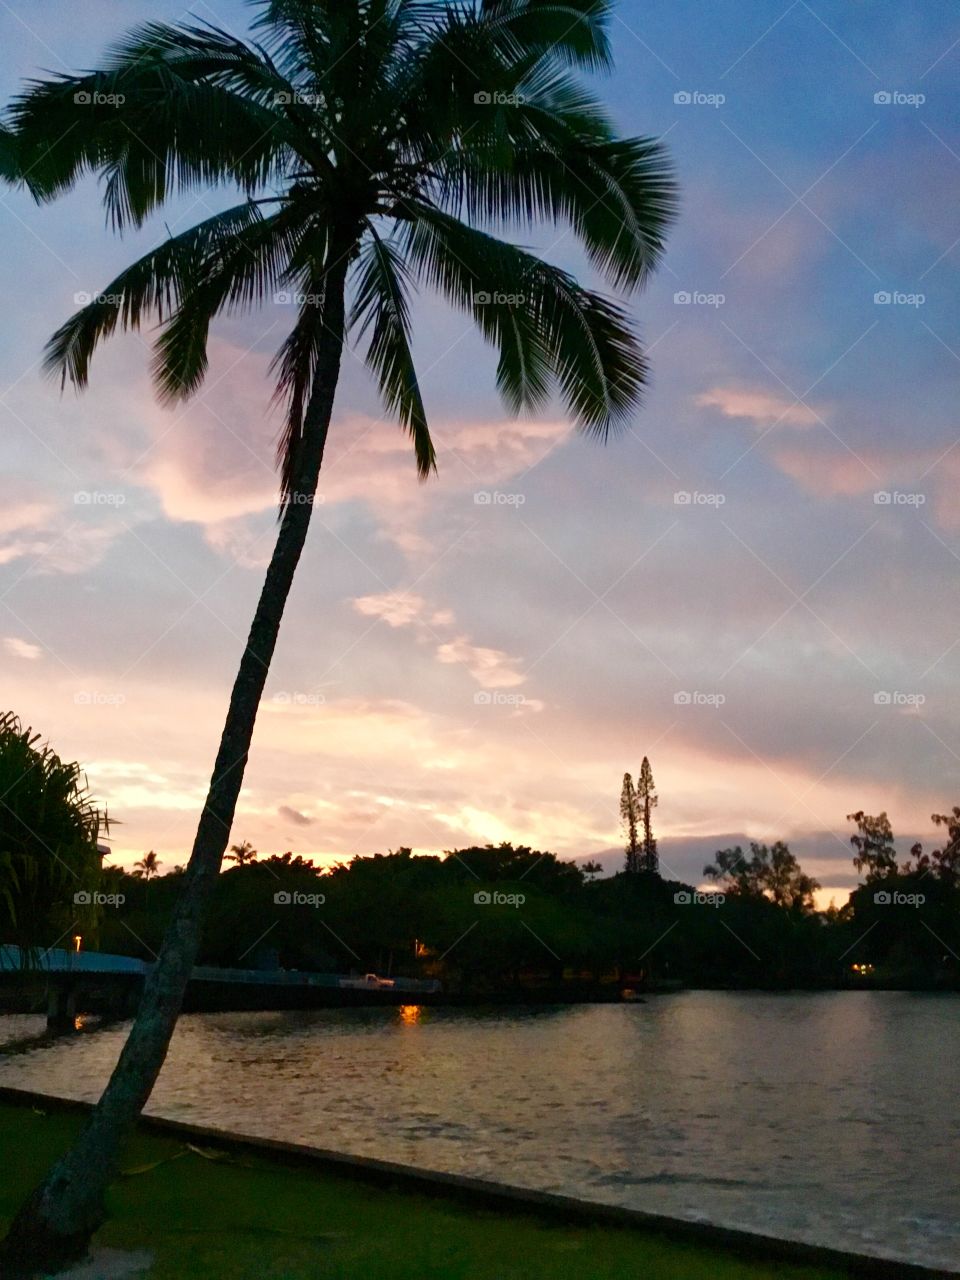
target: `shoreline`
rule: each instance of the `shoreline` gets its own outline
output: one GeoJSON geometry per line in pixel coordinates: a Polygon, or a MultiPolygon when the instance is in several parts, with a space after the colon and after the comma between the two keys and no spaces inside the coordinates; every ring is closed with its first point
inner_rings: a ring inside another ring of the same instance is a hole
{"type": "MultiPolygon", "coordinates": [[[[243,1156],[256,1156],[287,1168],[306,1168],[379,1187],[393,1189],[512,1215],[524,1215],[570,1225],[593,1225],[631,1229],[677,1242],[718,1249],[742,1258],[840,1270],[850,1276],[892,1280],[956,1280],[960,1273],[876,1255],[864,1254],[690,1220],[433,1170],[422,1170],[394,1162],[342,1153],[309,1145],[256,1137],[144,1114],[139,1123],[140,1130],[204,1145],[243,1156]]],[[[92,1103],[0,1085],[0,1102],[13,1106],[73,1112],[88,1112],[92,1103]]]]}

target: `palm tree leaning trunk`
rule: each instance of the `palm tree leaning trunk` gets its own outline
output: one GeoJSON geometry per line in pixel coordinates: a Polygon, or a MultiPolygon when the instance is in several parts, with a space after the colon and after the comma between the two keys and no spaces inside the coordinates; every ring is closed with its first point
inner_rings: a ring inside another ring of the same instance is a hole
{"type": "Polygon", "coordinates": [[[675,186],[659,142],[621,137],[570,68],[610,65],[607,0],[255,0],[257,44],[211,26],[148,24],[114,46],[102,70],[28,85],[0,126],[0,176],[21,181],[41,203],[58,197],[90,173],[99,175],[113,227],[139,226],[173,195],[231,187],[243,201],[168,239],[126,269],[56,331],[47,348],[47,368],[83,389],[95,349],[116,331],[158,320],[153,372],[162,400],[179,401],[196,392],[205,377],[210,323],[219,315],[243,313],[283,291],[300,294],[297,316],[271,366],[286,413],[280,448],[283,506],[277,541],[241,662],[187,874],[132,1030],[105,1092],[77,1143],[26,1200],[0,1250],[4,1276],[79,1256],[104,1214],[104,1194],[125,1138],[151,1091],[167,1051],[229,836],[260,700],[293,576],[307,535],[345,340],[356,334],[387,409],[410,434],[421,479],[435,471],[435,454],[411,350],[410,291],[423,284],[469,317],[498,354],[497,385],[511,411],[538,409],[557,392],[580,429],[602,438],[638,406],[648,369],[631,320],[622,306],[536,254],[495,234],[501,228],[547,221],[570,230],[596,270],[619,290],[638,290],[656,267],[675,208],[675,186]]]}
{"type": "Polygon", "coordinates": [[[20,1209],[4,1242],[1,1258],[11,1271],[26,1274],[79,1257],[104,1217],[104,1191],[114,1173],[119,1152],[148,1098],[165,1059],[197,953],[202,919],[218,877],[234,817],[261,697],[276,643],[284,610],[308,531],[333,407],[344,338],[344,303],[347,254],[331,237],[331,261],[325,274],[322,307],[323,330],[294,478],[233,689],[204,808],[201,815],[183,887],[163,939],[158,958],[147,979],[137,1017],[105,1091],[75,1146],[56,1164],[20,1209]]]}

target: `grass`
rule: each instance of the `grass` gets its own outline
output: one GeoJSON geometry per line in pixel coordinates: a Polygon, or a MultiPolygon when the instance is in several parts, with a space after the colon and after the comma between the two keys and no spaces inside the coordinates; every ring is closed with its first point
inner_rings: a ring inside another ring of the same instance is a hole
{"type": "MultiPolygon", "coordinates": [[[[668,1241],[633,1229],[553,1225],[531,1217],[471,1209],[443,1200],[367,1186],[338,1176],[288,1167],[265,1158],[204,1158],[172,1138],[140,1132],[125,1155],[123,1176],[112,1186],[108,1222],[97,1236],[97,1245],[130,1250],[147,1248],[155,1257],[148,1280],[298,1280],[323,1276],[325,1280],[622,1280],[633,1275],[656,1280],[839,1280],[840,1272],[739,1259],[731,1253],[668,1241]]],[[[68,1112],[43,1113],[24,1107],[0,1104],[0,1227],[8,1221],[23,1195],[75,1133],[81,1116],[68,1112]]]]}

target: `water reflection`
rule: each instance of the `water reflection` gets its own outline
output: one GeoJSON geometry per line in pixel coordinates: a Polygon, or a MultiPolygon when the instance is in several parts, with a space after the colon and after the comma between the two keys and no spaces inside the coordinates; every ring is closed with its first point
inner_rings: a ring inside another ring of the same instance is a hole
{"type": "MultiPolygon", "coordinates": [[[[182,1018],[150,1109],[183,1120],[281,1138],[762,1231],[947,1267],[960,1252],[960,1225],[953,1174],[960,1131],[955,1083],[942,1064],[960,1059],[960,998],[860,991],[806,995],[689,992],[634,1005],[477,1009],[396,1008],[190,1015],[182,1018]]],[[[95,1100],[116,1058],[128,1023],[39,1043],[14,1055],[0,1054],[0,1083],[95,1100]]],[[[23,1020],[0,1019],[0,1042],[28,1031],[23,1020]]]]}

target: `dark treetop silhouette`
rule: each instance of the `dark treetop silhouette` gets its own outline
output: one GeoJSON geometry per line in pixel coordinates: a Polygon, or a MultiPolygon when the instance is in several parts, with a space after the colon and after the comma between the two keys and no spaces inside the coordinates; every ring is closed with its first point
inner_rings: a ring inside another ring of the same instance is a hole
{"type": "Polygon", "coordinates": [[[83,388],[95,347],[115,331],[159,320],[152,370],[160,397],[169,403],[194,393],[205,376],[209,322],[217,315],[247,311],[279,290],[295,290],[302,304],[272,366],[286,421],[278,452],[283,502],[277,540],[234,685],[220,745],[182,890],[126,1046],[84,1134],[22,1206],[5,1243],[6,1265],[24,1270],[80,1254],[99,1222],[118,1153],[162,1066],[229,835],[260,698],[285,604],[309,525],[344,342],[355,333],[387,405],[410,435],[422,478],[435,467],[434,451],[409,344],[408,290],[417,283],[431,287],[468,315],[498,352],[497,384],[511,410],[543,406],[555,388],[580,427],[601,438],[639,402],[647,367],[624,309],[534,254],[497,237],[498,227],[543,219],[569,225],[595,267],[618,289],[640,288],[658,261],[676,198],[664,151],[652,140],[617,137],[602,108],[574,77],[572,68],[603,69],[609,62],[606,0],[466,0],[259,0],[249,43],[210,25],[147,25],[118,42],[98,71],[35,82],[12,104],[0,142],[0,172],[21,179],[40,202],[58,197],[91,171],[98,174],[114,229],[139,225],[175,193],[223,185],[240,191],[240,203],[165,241],[123,272],[55,333],[47,350],[47,367],[83,388]]]}

